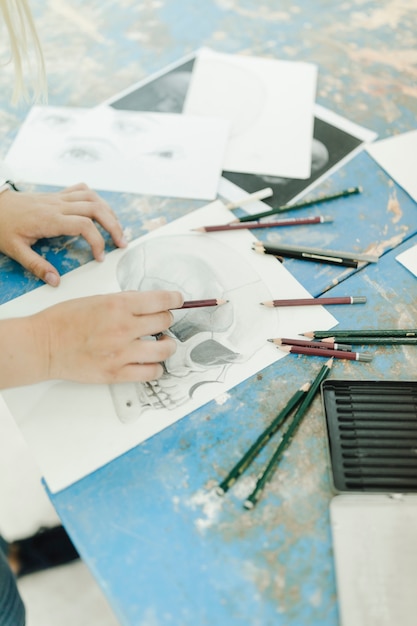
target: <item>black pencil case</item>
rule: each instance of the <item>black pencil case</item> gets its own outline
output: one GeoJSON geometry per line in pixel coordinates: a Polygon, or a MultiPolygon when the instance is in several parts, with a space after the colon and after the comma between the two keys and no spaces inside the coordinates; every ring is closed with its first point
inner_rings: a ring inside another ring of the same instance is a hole
{"type": "Polygon", "coordinates": [[[329,379],[322,382],[321,391],[329,448],[330,464],[334,489],[338,492],[373,492],[394,493],[417,492],[417,382],[362,380],[335,380],[329,379]]]}

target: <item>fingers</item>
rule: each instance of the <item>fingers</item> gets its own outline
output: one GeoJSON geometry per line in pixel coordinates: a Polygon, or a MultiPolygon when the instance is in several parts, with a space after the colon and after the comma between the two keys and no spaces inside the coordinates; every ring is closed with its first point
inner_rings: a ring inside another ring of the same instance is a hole
{"type": "Polygon", "coordinates": [[[61,216],[57,216],[57,225],[60,224],[58,229],[61,235],[72,236],[82,236],[87,241],[91,248],[95,260],[100,261],[104,261],[104,255],[105,241],[97,228],[90,218],[77,215],[66,215],[65,217],[61,216]]]}
{"type": "Polygon", "coordinates": [[[120,247],[125,247],[127,243],[123,234],[122,228],[116,216],[109,206],[98,194],[83,183],[80,183],[63,190],[59,193],[66,202],[63,212],[67,215],[76,213],[77,215],[87,217],[99,223],[111,236],[115,244],[120,247]]]}
{"type": "Polygon", "coordinates": [[[175,341],[171,338],[165,335],[160,339],[155,341],[142,339],[137,341],[141,346],[135,346],[134,353],[139,355],[140,362],[135,362],[129,363],[119,370],[117,374],[117,382],[147,382],[158,379],[162,376],[165,371],[162,362],[174,354],[176,347],[175,341]]]}
{"type": "Polygon", "coordinates": [[[176,347],[176,342],[171,338],[164,335],[159,340],[143,339],[138,340],[130,347],[129,354],[125,354],[125,363],[122,367],[111,369],[111,373],[106,382],[110,383],[119,382],[148,382],[160,378],[165,371],[162,362],[174,354],[176,347]]]}
{"type": "Polygon", "coordinates": [[[159,339],[140,339],[136,341],[136,345],[132,345],[132,355],[130,359],[132,363],[149,364],[156,363],[160,363],[166,360],[176,352],[176,343],[174,339],[168,336],[164,335],[159,339]]]}
{"type": "Polygon", "coordinates": [[[31,248],[25,245],[20,245],[15,248],[12,258],[33,274],[38,278],[51,286],[56,287],[60,284],[60,276],[55,267],[31,248]]]}
{"type": "Polygon", "coordinates": [[[159,379],[164,374],[164,367],[159,363],[155,363],[153,364],[131,364],[127,365],[120,370],[115,378],[108,381],[112,383],[133,382],[148,382],[159,379]]]}
{"type": "MultiPolygon", "coordinates": [[[[130,291],[124,292],[124,297],[129,300],[130,307],[134,315],[151,315],[163,311],[169,311],[172,309],[176,309],[181,307],[184,301],[183,295],[179,291],[156,290],[143,292],[130,291]]],[[[158,329],[149,332],[149,334],[155,334],[169,328],[173,321],[173,317],[171,313],[169,319],[169,324],[158,330],[158,329]]]]}

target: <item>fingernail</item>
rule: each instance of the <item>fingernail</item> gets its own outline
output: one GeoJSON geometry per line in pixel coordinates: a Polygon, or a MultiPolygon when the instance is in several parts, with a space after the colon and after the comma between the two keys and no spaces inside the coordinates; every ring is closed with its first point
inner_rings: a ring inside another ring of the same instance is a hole
{"type": "Polygon", "coordinates": [[[126,247],[128,244],[128,240],[124,235],[119,241],[119,247],[126,247]]]}
{"type": "Polygon", "coordinates": [[[105,253],[103,252],[98,255],[96,260],[99,262],[103,262],[105,258],[105,253]]]}
{"type": "Polygon", "coordinates": [[[48,272],[45,276],[45,282],[51,286],[55,287],[58,286],[59,282],[59,276],[52,272],[48,272]]]}

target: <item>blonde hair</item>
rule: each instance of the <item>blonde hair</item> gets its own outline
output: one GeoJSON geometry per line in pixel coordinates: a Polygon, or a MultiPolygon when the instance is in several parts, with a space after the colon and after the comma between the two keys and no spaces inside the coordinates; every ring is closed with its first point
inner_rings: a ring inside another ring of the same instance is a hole
{"type": "Polygon", "coordinates": [[[21,97],[28,99],[28,90],[24,80],[24,65],[28,66],[32,72],[31,57],[34,51],[35,69],[34,77],[30,80],[33,94],[35,100],[46,99],[47,91],[45,64],[41,46],[30,8],[26,0],[0,0],[0,7],[9,36],[11,51],[11,58],[14,64],[15,74],[15,81],[12,102],[16,103],[21,97]]]}

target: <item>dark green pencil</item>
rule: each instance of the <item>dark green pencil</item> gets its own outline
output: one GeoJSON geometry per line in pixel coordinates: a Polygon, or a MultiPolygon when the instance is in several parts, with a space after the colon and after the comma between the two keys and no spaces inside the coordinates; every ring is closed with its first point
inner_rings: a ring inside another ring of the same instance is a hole
{"type": "Polygon", "coordinates": [[[342,336],[337,338],[338,342],[345,343],[349,342],[350,345],[417,345],[417,337],[385,337],[363,336],[348,336],[342,336]]]}
{"type": "Polygon", "coordinates": [[[278,414],[267,428],[261,434],[238,462],[232,469],[224,480],[218,485],[217,492],[220,496],[226,493],[239,477],[248,467],[291,412],[301,401],[305,396],[310,387],[310,383],[306,383],[300,387],[290,399],[284,408],[278,414]]]}
{"type": "Polygon", "coordinates": [[[311,404],[322,382],[329,374],[333,363],[333,359],[329,359],[322,367],[313,382],[311,386],[284,435],[277,449],[261,475],[257,481],[255,488],[244,503],[244,507],[248,509],[252,509],[258,501],[262,491],[267,483],[272,477],[282,457],[283,453],[292,440],[304,416],[311,404]]]}
{"type": "Polygon", "coordinates": [[[349,343],[351,338],[358,337],[362,338],[365,337],[384,337],[389,338],[400,337],[409,338],[417,337],[417,329],[341,329],[319,330],[302,333],[304,336],[318,339],[332,337],[339,339],[338,337],[349,338],[349,343]]]}
{"type": "Polygon", "coordinates": [[[256,220],[283,212],[305,208],[317,204],[348,196],[353,194],[357,194],[362,191],[362,187],[353,187],[334,194],[320,197],[310,200],[291,205],[285,205],[271,209],[270,210],[238,218],[238,222],[243,222],[256,220]]]}

